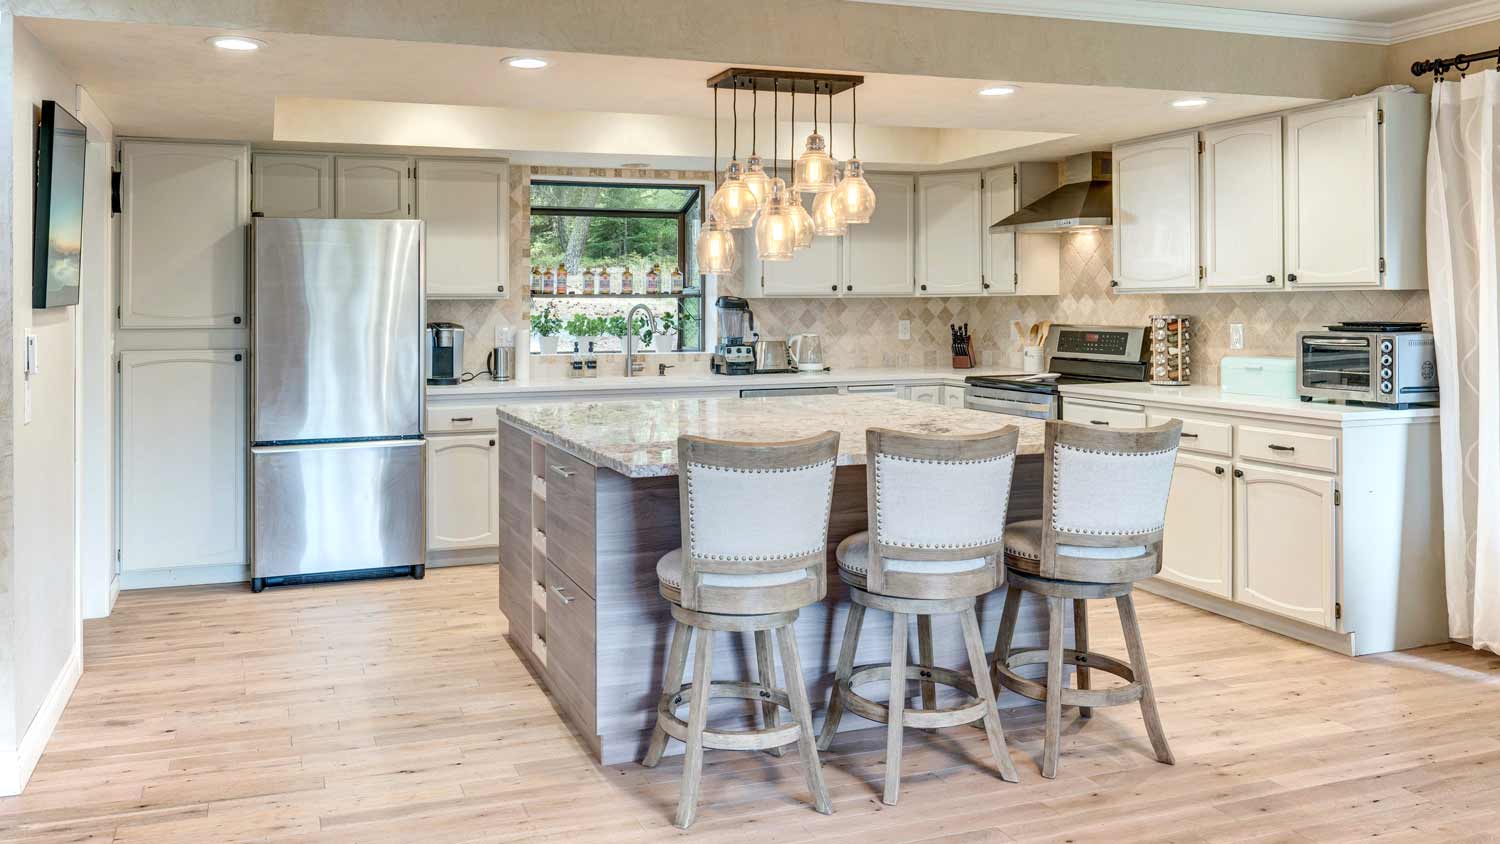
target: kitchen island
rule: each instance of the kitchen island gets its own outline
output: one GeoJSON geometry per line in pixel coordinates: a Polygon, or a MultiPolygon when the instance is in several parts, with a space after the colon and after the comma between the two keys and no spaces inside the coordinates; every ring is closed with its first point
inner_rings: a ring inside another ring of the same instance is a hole
{"type": "MultiPolygon", "coordinates": [[[[658,594],[655,568],[660,556],[680,546],[676,439],[682,435],[759,442],[799,439],[832,429],[841,434],[828,541],[828,599],[802,611],[796,626],[805,673],[820,722],[848,606],[832,553],[841,539],[866,528],[865,431],[872,426],[935,434],[972,434],[1017,424],[1021,434],[1009,519],[1036,518],[1040,513],[1041,455],[1045,430],[1042,422],[889,398],[833,395],[777,398],[717,398],[502,405],[498,408],[501,492],[500,605],[508,620],[511,644],[523,654],[573,726],[606,765],[636,760],[644,754],[661,688],[670,618],[669,604],[658,594]]],[[[717,636],[716,679],[748,679],[754,661],[747,637],[717,636]]],[[[966,665],[956,617],[934,619],[935,661],[941,665],[966,665]]],[[[889,622],[877,618],[864,626],[857,662],[880,662],[889,657],[889,622]]],[[[1000,589],[980,601],[979,616],[987,639],[994,639],[1004,592],[1000,589]]],[[[1021,614],[1017,642],[1037,641],[1044,623],[1036,605],[1027,605],[1021,614]]],[[[747,705],[742,713],[727,702],[713,713],[718,724],[755,717],[747,705]]],[[[845,717],[842,730],[871,726],[857,718],[845,717]]]]}

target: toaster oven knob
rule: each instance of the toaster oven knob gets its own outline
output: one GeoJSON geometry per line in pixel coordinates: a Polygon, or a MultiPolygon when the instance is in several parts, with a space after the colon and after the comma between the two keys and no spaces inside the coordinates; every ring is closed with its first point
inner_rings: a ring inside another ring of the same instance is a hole
{"type": "Polygon", "coordinates": [[[1380,342],[1380,351],[1383,353],[1389,353],[1393,351],[1393,344],[1391,340],[1387,339],[1380,342]]]}
{"type": "Polygon", "coordinates": [[[1383,354],[1380,359],[1380,364],[1384,367],[1389,367],[1393,361],[1392,357],[1388,354],[1383,354]]]}
{"type": "Polygon", "coordinates": [[[1392,370],[1389,368],[1383,368],[1380,373],[1383,380],[1388,381],[1392,376],[1392,370]]]}
{"type": "Polygon", "coordinates": [[[1381,382],[1380,389],[1383,394],[1390,394],[1393,389],[1392,383],[1389,380],[1381,382]]]}

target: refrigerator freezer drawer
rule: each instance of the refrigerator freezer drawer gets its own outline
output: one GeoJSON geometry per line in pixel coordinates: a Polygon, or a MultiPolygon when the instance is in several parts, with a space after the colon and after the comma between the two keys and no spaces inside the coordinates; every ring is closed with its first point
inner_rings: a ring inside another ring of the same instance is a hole
{"type": "Polygon", "coordinates": [[[251,448],[252,494],[252,577],[258,578],[425,564],[424,440],[386,441],[251,448]]]}

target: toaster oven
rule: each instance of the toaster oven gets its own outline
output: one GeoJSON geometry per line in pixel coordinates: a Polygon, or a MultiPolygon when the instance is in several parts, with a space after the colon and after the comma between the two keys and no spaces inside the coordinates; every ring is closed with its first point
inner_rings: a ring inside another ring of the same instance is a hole
{"type": "Polygon", "coordinates": [[[1417,404],[1437,404],[1439,397],[1433,334],[1427,331],[1359,331],[1332,329],[1324,331],[1303,331],[1297,335],[1297,390],[1303,402],[1318,398],[1340,399],[1348,402],[1402,408],[1417,404]]]}

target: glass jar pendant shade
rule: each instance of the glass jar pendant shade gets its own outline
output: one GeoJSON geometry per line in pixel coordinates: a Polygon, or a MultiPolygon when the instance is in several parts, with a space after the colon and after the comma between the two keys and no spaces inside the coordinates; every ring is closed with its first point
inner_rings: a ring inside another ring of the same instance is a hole
{"type": "Polygon", "coordinates": [[[844,175],[833,192],[841,211],[841,215],[846,224],[865,224],[871,220],[876,204],[875,193],[864,178],[862,163],[856,158],[850,158],[846,165],[844,175]]]}
{"type": "Polygon", "coordinates": [[[835,187],[835,164],[827,149],[825,140],[815,129],[807,138],[805,151],[797,159],[794,170],[794,190],[803,193],[818,193],[835,187]]]}
{"type": "Polygon", "coordinates": [[[784,205],[792,221],[794,238],[793,243],[794,249],[804,249],[810,247],[813,241],[815,233],[815,225],[811,215],[803,204],[799,195],[795,190],[787,193],[784,205]]]}
{"type": "Polygon", "coordinates": [[[842,207],[836,190],[828,190],[815,195],[811,214],[814,232],[817,236],[841,236],[847,234],[847,224],[844,219],[842,207]]]}
{"type": "Polygon", "coordinates": [[[763,206],[767,199],[770,189],[770,179],[764,168],[763,161],[760,155],[752,153],[747,160],[746,168],[741,180],[756,198],[758,208],[763,206]]]}
{"type": "Polygon", "coordinates": [[[709,219],[702,227],[696,241],[696,251],[701,272],[713,275],[724,275],[733,272],[737,264],[737,255],[734,235],[711,213],[709,219]]]}
{"type": "Polygon", "coordinates": [[[794,247],[795,234],[793,220],[788,212],[784,182],[777,177],[770,181],[770,191],[766,205],[761,211],[755,229],[755,237],[759,258],[764,261],[786,261],[791,259],[794,247]]]}
{"type": "Polygon", "coordinates": [[[741,164],[736,160],[731,160],[726,167],[724,180],[715,193],[712,202],[712,210],[724,225],[731,229],[745,229],[751,226],[758,210],[759,204],[754,194],[743,180],[741,164]]]}

